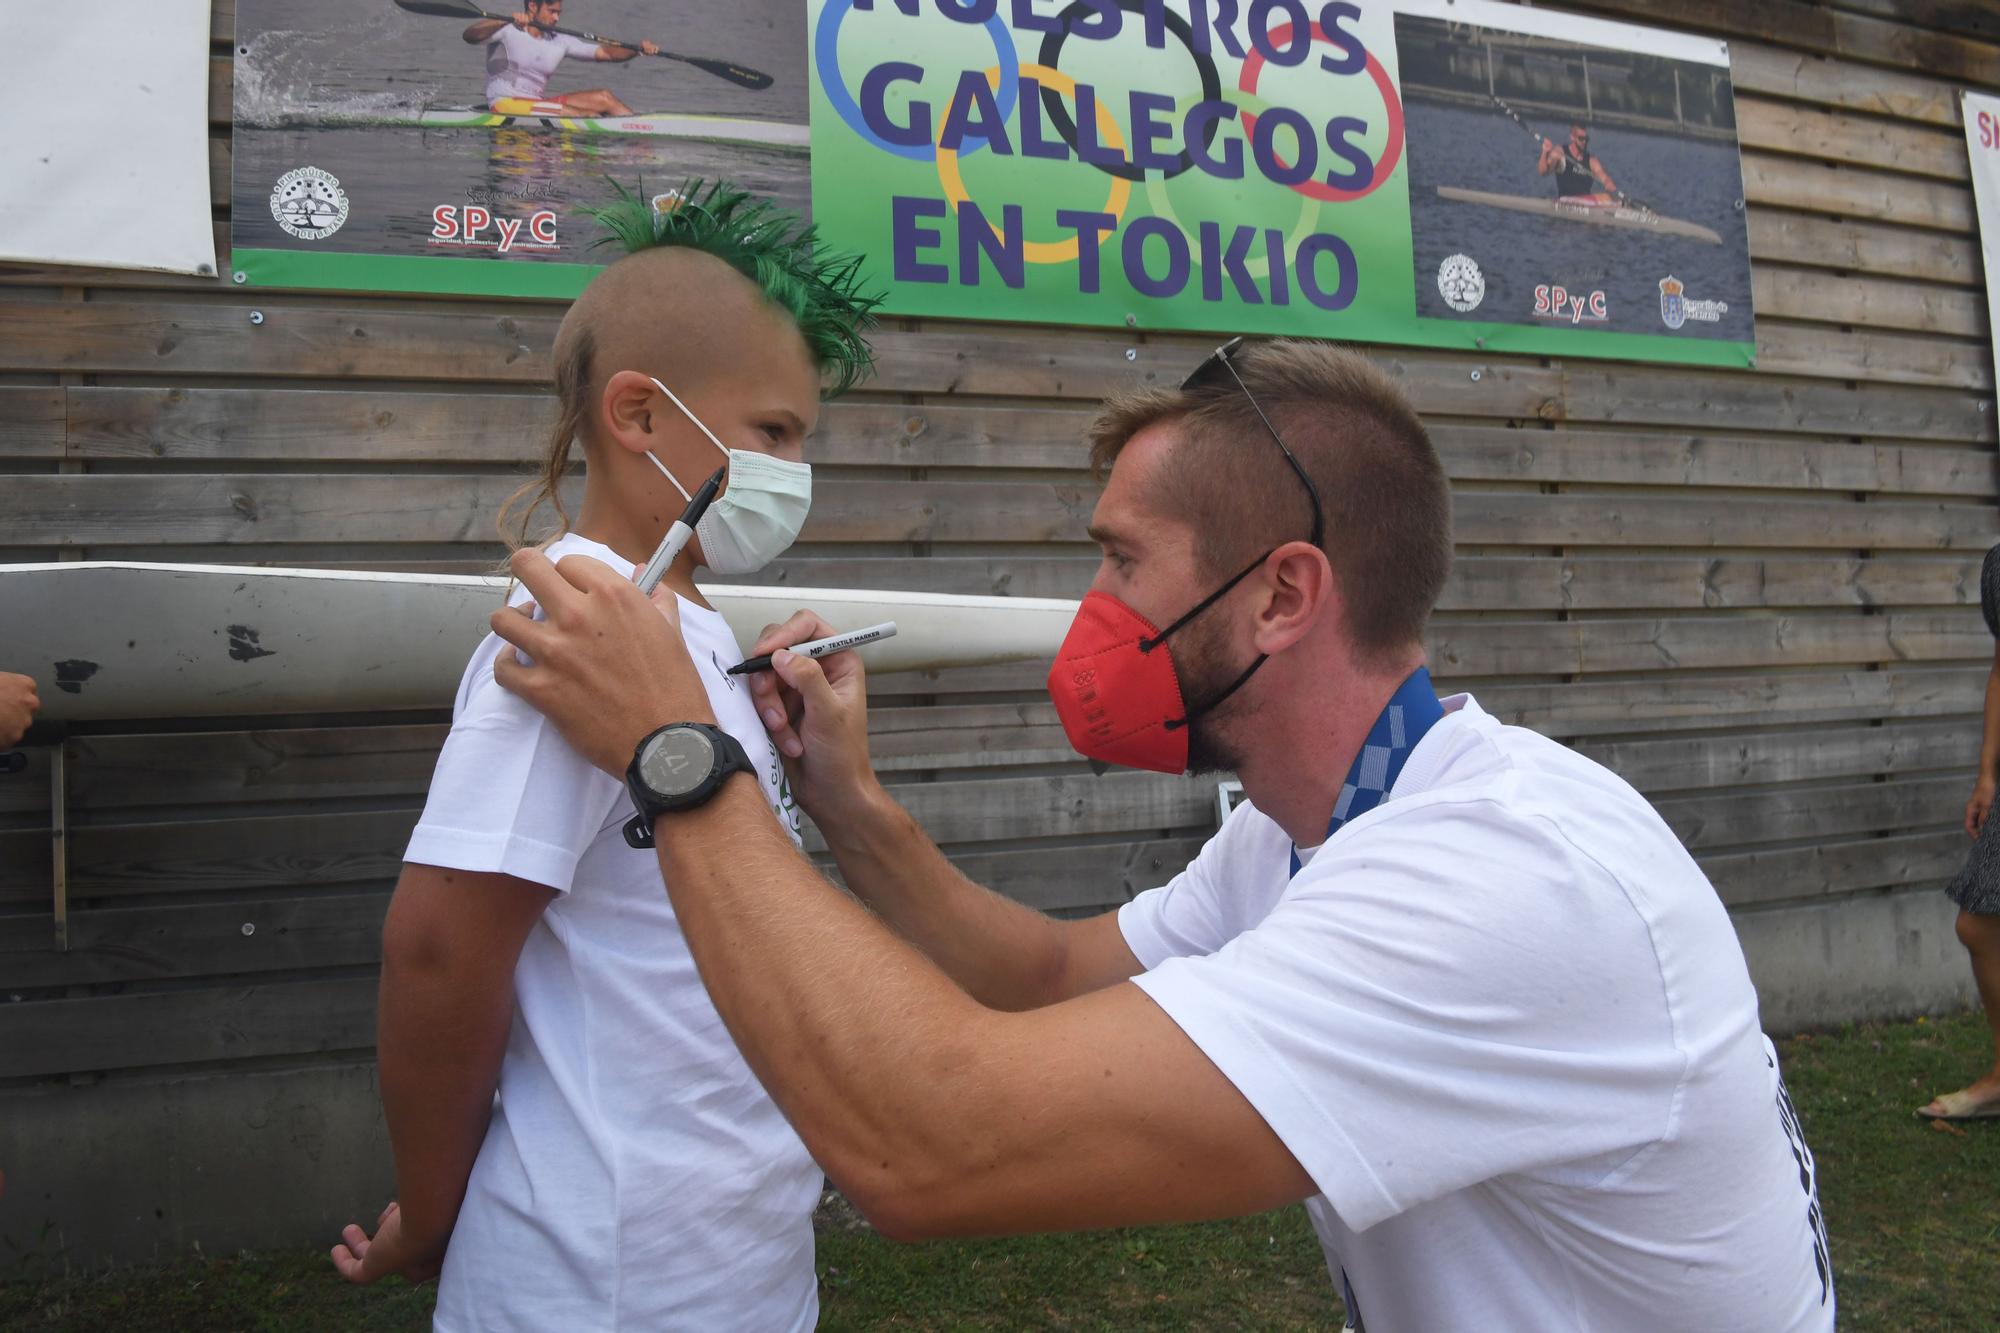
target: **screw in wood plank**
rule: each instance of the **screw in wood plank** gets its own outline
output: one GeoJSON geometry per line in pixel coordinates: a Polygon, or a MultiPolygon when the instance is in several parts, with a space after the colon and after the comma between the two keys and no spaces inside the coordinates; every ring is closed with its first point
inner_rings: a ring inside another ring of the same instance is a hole
{"type": "Polygon", "coordinates": [[[249,313],[249,320],[252,325],[260,325],[265,322],[265,317],[262,311],[254,310],[249,313]]]}
{"type": "Polygon", "coordinates": [[[241,270],[233,272],[232,277],[233,282],[237,284],[243,284],[247,282],[247,274],[241,270]]]}
{"type": "Polygon", "coordinates": [[[1470,373],[1470,379],[1474,382],[1479,382],[1482,378],[1483,372],[1479,369],[1473,369],[1470,373]]]}
{"type": "Polygon", "coordinates": [[[245,937],[250,937],[254,935],[256,928],[253,922],[243,922],[240,928],[241,934],[245,937]]]}
{"type": "Polygon", "coordinates": [[[1136,361],[1137,357],[1137,352],[1136,348],[1129,348],[1125,350],[1125,359],[1129,362],[1136,361]]]}

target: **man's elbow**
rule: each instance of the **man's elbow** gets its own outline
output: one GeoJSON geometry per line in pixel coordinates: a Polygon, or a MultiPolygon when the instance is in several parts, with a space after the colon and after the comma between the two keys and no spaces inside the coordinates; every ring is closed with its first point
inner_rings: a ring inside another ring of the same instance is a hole
{"type": "Polygon", "coordinates": [[[907,1243],[974,1234],[978,1229],[966,1212],[970,1182],[955,1173],[934,1168],[916,1169],[891,1162],[876,1164],[876,1170],[853,1173],[846,1181],[830,1167],[829,1178],[875,1231],[892,1240],[907,1243]]]}

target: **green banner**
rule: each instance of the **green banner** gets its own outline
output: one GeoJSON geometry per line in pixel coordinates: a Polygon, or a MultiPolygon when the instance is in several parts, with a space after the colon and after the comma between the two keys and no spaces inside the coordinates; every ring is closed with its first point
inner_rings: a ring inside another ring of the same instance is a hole
{"type": "Polygon", "coordinates": [[[1395,5],[1268,0],[810,0],[812,196],[815,219],[833,245],[864,254],[898,314],[1266,334],[1747,366],[1755,350],[1748,250],[1726,50],[1712,41],[1479,0],[1401,0],[1395,5]]]}

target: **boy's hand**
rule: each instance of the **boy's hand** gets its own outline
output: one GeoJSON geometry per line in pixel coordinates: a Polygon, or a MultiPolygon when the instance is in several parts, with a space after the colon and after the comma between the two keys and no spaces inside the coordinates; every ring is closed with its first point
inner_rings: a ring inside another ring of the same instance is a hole
{"type": "Polygon", "coordinates": [[[378,1219],[376,1232],[372,1240],[358,1224],[351,1224],[343,1230],[343,1241],[331,1249],[333,1264],[344,1279],[357,1284],[370,1284],[385,1276],[399,1275],[414,1283],[420,1283],[436,1277],[441,1268],[442,1246],[437,1247],[437,1254],[414,1253],[402,1229],[402,1219],[398,1203],[391,1201],[378,1219]]]}
{"type": "Polygon", "coordinates": [[[532,596],[530,605],[497,610],[489,620],[494,633],[533,660],[525,666],[514,652],[500,651],[494,667],[497,681],[549,718],[575,750],[612,776],[623,776],[641,739],[662,725],[688,721],[713,723],[715,718],[704,687],[682,640],[673,592],[662,585],[651,600],[607,566],[586,556],[568,555],[557,567],[539,550],[525,549],[515,552],[510,567],[532,596]],[[538,605],[545,619],[532,618],[538,605]]]}
{"type": "Polygon", "coordinates": [[[787,646],[838,633],[814,612],[802,609],[782,624],[765,627],[750,655],[774,654],[773,671],[752,673],[749,678],[753,703],[788,765],[793,792],[814,819],[837,814],[843,802],[868,791],[874,781],[868,750],[865,671],[857,652],[840,652],[819,660],[788,653],[780,660],[774,655],[787,646]]]}
{"type": "Polygon", "coordinates": [[[34,682],[29,676],[0,672],[0,747],[11,746],[18,742],[26,732],[41,704],[34,682]]]}

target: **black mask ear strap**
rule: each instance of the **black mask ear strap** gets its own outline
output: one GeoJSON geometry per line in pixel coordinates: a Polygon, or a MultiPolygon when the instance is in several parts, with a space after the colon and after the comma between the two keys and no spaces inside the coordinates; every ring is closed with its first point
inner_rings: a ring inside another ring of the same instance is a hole
{"type": "Polygon", "coordinates": [[[1141,652],[1148,654],[1160,646],[1169,637],[1215,603],[1261,565],[1271,552],[1266,552],[1232,577],[1199,603],[1150,639],[1142,638],[1138,645],[1141,652]]]}
{"type": "Polygon", "coordinates": [[[1268,659],[1268,655],[1260,654],[1234,681],[1211,700],[1199,707],[1190,709],[1186,717],[1165,722],[1165,729],[1169,731],[1189,726],[1193,720],[1213,710],[1245,684],[1268,659]]]}

